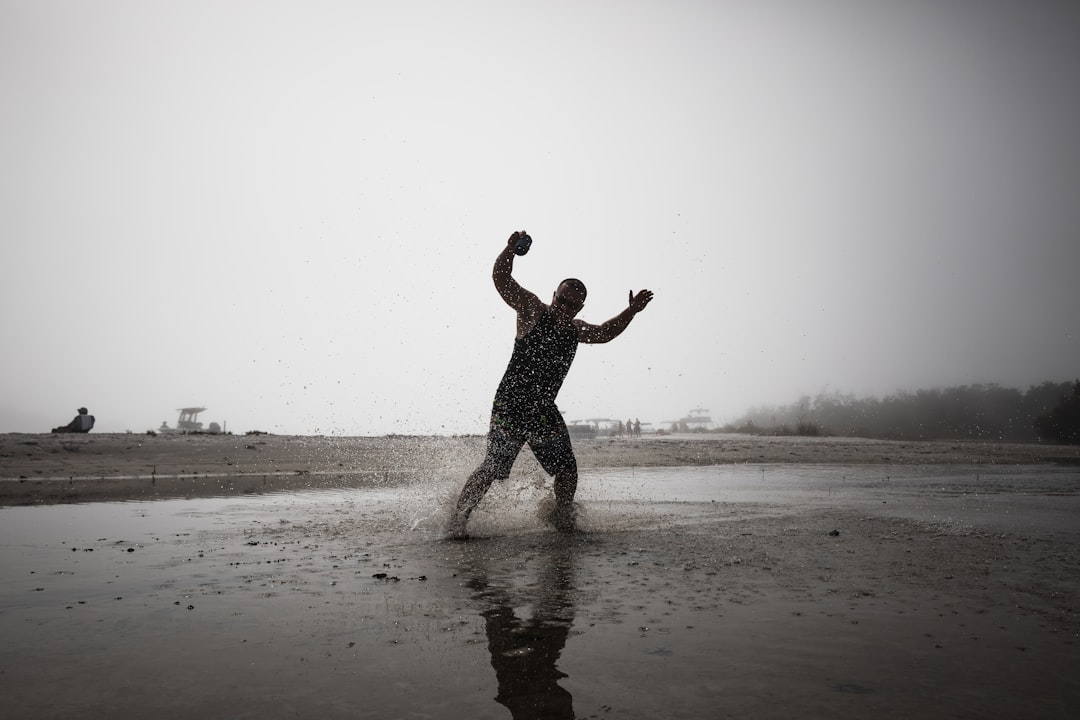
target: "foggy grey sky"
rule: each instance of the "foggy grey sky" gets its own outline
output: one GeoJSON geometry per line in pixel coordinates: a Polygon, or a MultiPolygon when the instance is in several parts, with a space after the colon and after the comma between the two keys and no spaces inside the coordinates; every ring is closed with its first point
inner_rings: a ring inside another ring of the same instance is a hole
{"type": "Polygon", "coordinates": [[[1080,6],[1071,1],[987,2],[195,2],[0,0],[0,214],[3,346],[0,432],[45,432],[85,404],[98,418],[97,431],[146,431],[190,404],[235,432],[358,434],[484,432],[495,387],[510,355],[515,317],[491,286],[490,266],[511,231],[525,227],[535,240],[514,276],[546,301],[562,277],[579,276],[590,288],[582,318],[599,323],[623,309],[629,289],[651,288],[657,299],[609,345],[582,346],[558,401],[568,420],[604,416],[659,422],[705,406],[717,420],[733,419],[752,405],[785,403],[827,390],[866,395],[985,381],[1016,387],[1080,377],[1080,82],[1080,6]]]}

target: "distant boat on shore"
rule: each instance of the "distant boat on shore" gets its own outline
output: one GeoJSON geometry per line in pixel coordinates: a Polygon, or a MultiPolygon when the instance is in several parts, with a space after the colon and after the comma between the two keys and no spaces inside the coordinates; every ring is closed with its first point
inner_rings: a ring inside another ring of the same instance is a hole
{"type": "Polygon", "coordinates": [[[219,434],[224,432],[222,425],[216,422],[211,422],[204,431],[203,423],[198,421],[198,414],[207,410],[203,407],[189,407],[178,409],[179,415],[175,428],[169,427],[165,421],[154,432],[167,434],[172,433],[196,433],[219,434]]]}

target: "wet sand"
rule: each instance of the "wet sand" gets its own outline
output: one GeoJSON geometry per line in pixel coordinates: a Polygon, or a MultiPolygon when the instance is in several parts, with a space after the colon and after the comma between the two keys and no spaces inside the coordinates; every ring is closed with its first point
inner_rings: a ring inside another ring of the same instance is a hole
{"type": "Polygon", "coordinates": [[[551,486],[524,454],[509,482],[495,486],[476,515],[468,543],[442,540],[440,515],[483,449],[479,439],[83,436],[76,439],[13,435],[0,440],[5,507],[0,508],[0,714],[11,718],[369,717],[374,718],[1075,717],[1080,699],[1080,481],[1074,448],[745,437],[603,440],[576,443],[582,468],[580,533],[554,534],[538,516],[551,486]]]}

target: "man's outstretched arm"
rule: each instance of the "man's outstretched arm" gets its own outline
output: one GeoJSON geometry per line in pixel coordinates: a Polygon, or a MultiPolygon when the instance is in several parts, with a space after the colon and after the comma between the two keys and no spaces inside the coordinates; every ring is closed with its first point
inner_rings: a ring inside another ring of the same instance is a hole
{"type": "Polygon", "coordinates": [[[581,321],[574,321],[578,329],[578,338],[580,342],[596,344],[608,342],[622,333],[636,314],[644,310],[653,297],[653,293],[648,290],[642,290],[635,295],[631,289],[629,296],[628,307],[614,317],[599,325],[594,325],[581,321]]]}

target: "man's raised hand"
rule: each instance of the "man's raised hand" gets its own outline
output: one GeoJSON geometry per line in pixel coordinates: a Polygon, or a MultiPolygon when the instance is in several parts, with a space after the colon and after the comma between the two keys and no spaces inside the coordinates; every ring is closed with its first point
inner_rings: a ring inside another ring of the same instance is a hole
{"type": "Polygon", "coordinates": [[[641,312],[653,298],[653,293],[649,290],[643,290],[635,295],[631,289],[629,292],[629,308],[635,313],[641,312]]]}

